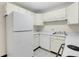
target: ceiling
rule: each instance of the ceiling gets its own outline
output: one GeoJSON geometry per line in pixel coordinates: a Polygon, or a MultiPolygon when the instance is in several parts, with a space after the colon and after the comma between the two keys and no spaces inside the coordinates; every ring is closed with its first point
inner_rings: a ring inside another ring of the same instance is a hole
{"type": "Polygon", "coordinates": [[[74,2],[13,2],[13,3],[22,7],[30,10],[31,11],[32,11],[36,13],[42,13],[47,12],[53,10],[57,10],[55,9],[66,7],[73,3],[74,2]]]}

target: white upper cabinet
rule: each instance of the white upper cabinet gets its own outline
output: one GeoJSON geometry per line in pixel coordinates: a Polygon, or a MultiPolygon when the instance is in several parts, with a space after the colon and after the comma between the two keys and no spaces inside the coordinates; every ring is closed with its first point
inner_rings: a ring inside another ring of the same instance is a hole
{"type": "Polygon", "coordinates": [[[40,25],[38,26],[43,25],[43,14],[35,14],[34,21],[34,25],[40,25]]]}
{"type": "Polygon", "coordinates": [[[67,16],[68,22],[66,23],[71,24],[78,24],[79,23],[78,20],[78,12],[79,14],[78,9],[79,5],[78,7],[78,2],[77,2],[75,3],[74,3],[71,5],[67,7],[67,16]]]}
{"type": "Polygon", "coordinates": [[[60,9],[52,11],[45,13],[44,14],[44,21],[51,21],[64,20],[66,17],[66,10],[67,9],[63,8],[61,9],[60,9]]]}

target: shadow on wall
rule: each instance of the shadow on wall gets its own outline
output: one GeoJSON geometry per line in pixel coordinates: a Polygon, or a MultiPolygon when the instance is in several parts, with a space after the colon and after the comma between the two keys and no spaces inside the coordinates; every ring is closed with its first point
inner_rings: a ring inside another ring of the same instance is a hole
{"type": "Polygon", "coordinates": [[[71,24],[73,25],[68,25],[70,29],[74,32],[79,32],[79,24],[71,24]]]}
{"type": "Polygon", "coordinates": [[[58,21],[49,21],[43,23],[46,25],[62,25],[67,24],[67,21],[63,21],[62,20],[58,21]]]}

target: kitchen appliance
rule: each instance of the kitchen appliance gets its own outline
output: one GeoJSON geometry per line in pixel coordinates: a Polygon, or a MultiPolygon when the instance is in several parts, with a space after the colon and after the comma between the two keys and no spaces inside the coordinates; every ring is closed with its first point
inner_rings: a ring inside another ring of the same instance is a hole
{"type": "Polygon", "coordinates": [[[64,52],[63,50],[63,55],[61,56],[66,57],[78,57],[79,55],[79,32],[69,32],[66,34],[68,34],[66,38],[64,52]]]}
{"type": "Polygon", "coordinates": [[[6,31],[7,45],[7,53],[8,57],[32,57],[33,55],[32,41],[33,37],[33,16],[30,14],[26,14],[28,13],[24,14],[19,12],[15,12],[15,11],[11,13],[7,16],[6,17],[6,31]]]}

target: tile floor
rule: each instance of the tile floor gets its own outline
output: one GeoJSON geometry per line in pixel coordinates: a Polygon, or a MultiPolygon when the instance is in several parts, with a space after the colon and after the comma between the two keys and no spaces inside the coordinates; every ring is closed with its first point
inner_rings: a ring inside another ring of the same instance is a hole
{"type": "Polygon", "coordinates": [[[40,48],[35,51],[34,52],[34,57],[56,57],[56,55],[50,52],[44,50],[40,48]]]}

